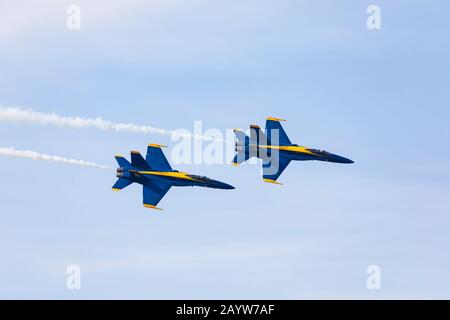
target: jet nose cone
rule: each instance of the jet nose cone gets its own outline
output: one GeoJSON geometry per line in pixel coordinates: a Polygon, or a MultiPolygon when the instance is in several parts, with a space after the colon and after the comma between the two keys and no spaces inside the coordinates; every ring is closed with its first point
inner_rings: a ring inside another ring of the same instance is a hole
{"type": "Polygon", "coordinates": [[[355,162],[350,159],[343,157],[342,156],[341,163],[347,164],[351,164],[355,162]]]}
{"type": "Polygon", "coordinates": [[[350,164],[351,163],[356,163],[354,161],[346,158],[343,158],[342,163],[346,163],[350,164]]]}
{"type": "Polygon", "coordinates": [[[231,185],[224,183],[223,184],[223,189],[231,190],[235,189],[235,187],[231,185]]]}
{"type": "Polygon", "coordinates": [[[230,190],[234,189],[236,188],[231,185],[221,182],[217,181],[216,186],[218,187],[216,188],[230,190]]]}
{"type": "Polygon", "coordinates": [[[355,162],[353,161],[352,160],[341,156],[335,155],[334,156],[334,162],[345,164],[351,164],[355,162]]]}

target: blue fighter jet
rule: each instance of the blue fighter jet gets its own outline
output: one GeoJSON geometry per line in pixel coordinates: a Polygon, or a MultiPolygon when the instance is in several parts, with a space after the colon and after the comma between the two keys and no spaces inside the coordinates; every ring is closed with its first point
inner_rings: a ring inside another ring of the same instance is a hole
{"type": "Polygon", "coordinates": [[[263,167],[263,181],[271,183],[282,184],[276,181],[291,161],[298,161],[315,160],[328,162],[349,164],[354,163],[352,160],[323,150],[314,149],[303,146],[292,144],[280,122],[285,120],[277,118],[269,117],[266,122],[266,133],[264,133],[258,125],[250,125],[250,138],[240,129],[234,129],[237,140],[235,147],[237,153],[232,162],[236,166],[254,157],[262,159],[263,167]]]}
{"type": "Polygon", "coordinates": [[[116,155],[115,158],[119,165],[116,176],[119,178],[112,188],[115,191],[119,191],[124,188],[133,183],[137,183],[143,185],[143,203],[144,207],[153,209],[162,210],[156,206],[172,186],[196,186],[220,189],[235,189],[234,187],[225,183],[207,178],[207,177],[195,175],[177,171],[172,169],[161,149],[164,146],[156,144],[149,144],[145,160],[138,151],[131,151],[131,163],[125,159],[122,155],[116,155]]]}

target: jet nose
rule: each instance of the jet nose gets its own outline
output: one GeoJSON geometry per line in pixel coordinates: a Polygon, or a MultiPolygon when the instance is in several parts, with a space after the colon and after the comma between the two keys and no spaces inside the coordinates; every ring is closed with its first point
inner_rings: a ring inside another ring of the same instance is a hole
{"type": "Polygon", "coordinates": [[[353,161],[352,160],[341,156],[335,155],[335,162],[340,163],[347,164],[351,164],[355,162],[353,161]]]}
{"type": "Polygon", "coordinates": [[[221,182],[217,181],[216,184],[217,188],[222,189],[231,190],[236,188],[231,185],[221,182]]]}
{"type": "Polygon", "coordinates": [[[224,183],[223,184],[223,189],[231,190],[235,189],[235,187],[231,185],[224,183]]]}
{"type": "Polygon", "coordinates": [[[350,159],[344,157],[340,157],[341,159],[341,161],[339,162],[346,164],[351,164],[355,162],[350,159]]]}

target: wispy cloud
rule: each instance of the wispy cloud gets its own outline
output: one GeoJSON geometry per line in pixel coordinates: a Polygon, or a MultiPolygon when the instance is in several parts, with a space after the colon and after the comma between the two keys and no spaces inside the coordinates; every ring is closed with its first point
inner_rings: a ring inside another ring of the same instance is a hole
{"type": "Polygon", "coordinates": [[[26,150],[16,150],[12,147],[8,148],[0,148],[0,156],[13,157],[21,158],[25,158],[33,160],[38,160],[56,162],[74,165],[99,168],[106,169],[112,168],[108,166],[82,160],[77,160],[58,156],[43,154],[34,151],[26,150]]]}

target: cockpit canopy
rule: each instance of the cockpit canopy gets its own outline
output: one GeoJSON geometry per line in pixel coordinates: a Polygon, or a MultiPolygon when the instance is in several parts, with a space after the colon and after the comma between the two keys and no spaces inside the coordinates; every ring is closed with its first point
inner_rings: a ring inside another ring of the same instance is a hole
{"type": "Polygon", "coordinates": [[[327,155],[331,154],[330,153],[324,150],[314,149],[307,149],[310,151],[317,154],[327,155]]]}
{"type": "Polygon", "coordinates": [[[213,181],[213,180],[205,176],[193,175],[188,175],[192,178],[197,180],[206,181],[213,181]]]}

